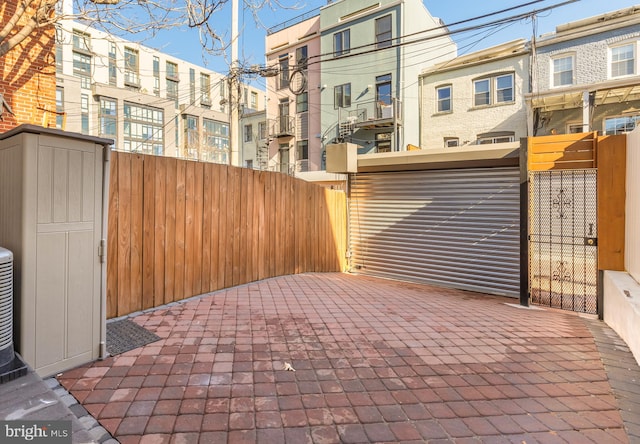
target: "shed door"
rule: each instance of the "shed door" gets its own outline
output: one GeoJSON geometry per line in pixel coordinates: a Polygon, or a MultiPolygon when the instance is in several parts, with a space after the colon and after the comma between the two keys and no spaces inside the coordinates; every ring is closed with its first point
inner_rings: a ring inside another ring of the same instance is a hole
{"type": "Polygon", "coordinates": [[[29,295],[23,303],[22,336],[29,361],[39,374],[45,376],[79,365],[98,358],[100,335],[101,267],[98,255],[98,246],[101,234],[102,210],[102,153],[94,144],[81,141],[41,136],[37,154],[37,185],[35,273],[35,293],[29,295]]]}
{"type": "Polygon", "coordinates": [[[518,167],[503,167],[357,174],[351,177],[349,230],[351,257],[351,271],[360,274],[420,282],[508,296],[518,297],[520,290],[520,235],[519,231],[520,173],[518,167]]]}

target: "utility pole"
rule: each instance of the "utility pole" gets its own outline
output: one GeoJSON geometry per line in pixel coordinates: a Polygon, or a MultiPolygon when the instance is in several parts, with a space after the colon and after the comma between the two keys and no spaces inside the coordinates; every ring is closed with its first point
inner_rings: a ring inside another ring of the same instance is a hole
{"type": "Polygon", "coordinates": [[[229,94],[230,98],[229,102],[230,108],[230,144],[231,152],[230,165],[239,166],[239,106],[240,102],[239,97],[239,77],[238,44],[239,37],[238,32],[238,20],[239,0],[232,0],[232,21],[231,64],[229,84],[229,94]]]}

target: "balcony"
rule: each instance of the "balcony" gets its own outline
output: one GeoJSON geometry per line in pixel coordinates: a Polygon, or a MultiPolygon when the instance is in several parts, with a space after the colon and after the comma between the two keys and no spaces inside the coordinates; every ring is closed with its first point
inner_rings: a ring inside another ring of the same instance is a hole
{"type": "Polygon", "coordinates": [[[274,119],[269,119],[268,123],[269,127],[269,136],[272,138],[289,138],[294,137],[295,133],[295,118],[292,116],[280,116],[274,119]]]}
{"type": "Polygon", "coordinates": [[[402,102],[394,98],[391,104],[387,104],[383,102],[375,101],[356,103],[356,109],[348,111],[345,115],[340,116],[340,122],[348,122],[356,128],[363,129],[389,128],[402,124],[402,102]]]}

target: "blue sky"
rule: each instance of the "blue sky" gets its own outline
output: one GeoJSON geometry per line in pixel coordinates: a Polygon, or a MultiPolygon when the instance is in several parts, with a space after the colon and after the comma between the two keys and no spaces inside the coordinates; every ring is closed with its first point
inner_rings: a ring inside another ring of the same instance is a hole
{"type": "MultiPolygon", "coordinates": [[[[553,31],[557,25],[624,8],[634,6],[634,0],[582,0],[539,14],[537,22],[537,35],[553,31]]],[[[197,44],[197,35],[192,31],[182,31],[174,30],[145,43],[145,45],[152,46],[181,59],[201,65],[222,73],[228,72],[228,65],[224,57],[204,56],[197,44]]],[[[424,0],[424,4],[433,16],[441,18],[446,24],[464,20],[526,3],[530,0],[496,0],[490,1],[468,0],[424,0]]],[[[533,31],[531,20],[523,20],[503,28],[485,31],[479,34],[459,34],[454,37],[458,44],[460,54],[471,52],[519,38],[531,39],[533,31]]],[[[240,59],[246,60],[248,64],[264,64],[264,40],[266,32],[264,28],[256,25],[250,12],[241,6],[240,15],[241,24],[240,59]]],[[[259,15],[265,27],[270,27],[327,4],[327,0],[280,0],[281,4],[292,7],[291,9],[261,10],[259,15]]],[[[217,31],[227,36],[231,35],[230,25],[231,17],[230,4],[213,17],[213,25],[217,31]]],[[[564,0],[547,0],[515,10],[497,17],[509,16],[562,3],[564,0]]],[[[485,23],[491,18],[469,24],[485,23]]],[[[262,86],[259,80],[257,86],[262,86]]]]}

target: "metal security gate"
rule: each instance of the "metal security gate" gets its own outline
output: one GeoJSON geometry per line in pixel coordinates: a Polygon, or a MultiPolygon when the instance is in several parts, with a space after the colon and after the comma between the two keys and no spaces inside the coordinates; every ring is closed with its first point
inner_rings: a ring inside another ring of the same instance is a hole
{"type": "Polygon", "coordinates": [[[597,170],[593,169],[579,170],[543,171],[530,172],[529,227],[530,294],[532,303],[579,312],[598,314],[597,297],[597,282],[598,278],[597,263],[597,170]]]}
{"type": "Polygon", "coordinates": [[[499,167],[371,173],[360,173],[351,177],[349,206],[350,268],[354,273],[434,284],[488,293],[518,297],[520,290],[520,173],[519,167],[499,167]]]}

